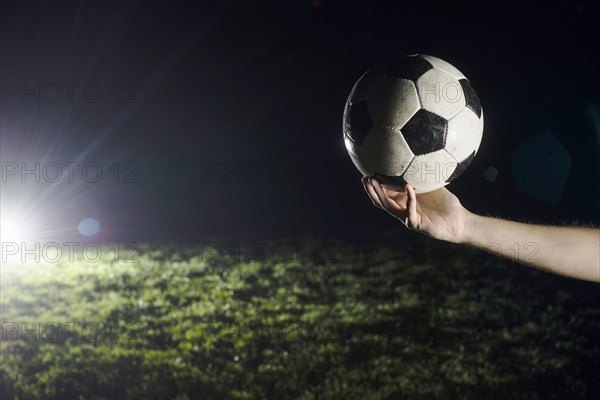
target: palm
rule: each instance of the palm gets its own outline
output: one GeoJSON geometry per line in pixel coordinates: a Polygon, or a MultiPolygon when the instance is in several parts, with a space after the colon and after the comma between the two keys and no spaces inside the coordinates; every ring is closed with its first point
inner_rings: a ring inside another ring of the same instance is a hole
{"type": "Polygon", "coordinates": [[[408,192],[400,192],[380,185],[377,181],[372,182],[362,179],[366,189],[376,206],[384,209],[397,218],[403,221],[409,228],[438,239],[450,241],[457,241],[464,228],[465,215],[466,211],[456,196],[445,188],[441,188],[434,191],[417,195],[414,206],[415,212],[410,213],[411,202],[408,192]],[[380,196],[376,192],[380,190],[380,196]]]}
{"type": "MultiPolygon", "coordinates": [[[[462,207],[457,197],[455,196],[445,188],[441,188],[435,191],[418,195],[417,212],[420,216],[420,225],[413,228],[438,239],[447,240],[452,240],[457,234],[461,227],[461,220],[460,218],[462,207]]],[[[406,193],[401,193],[397,193],[407,197],[406,193]]]]}

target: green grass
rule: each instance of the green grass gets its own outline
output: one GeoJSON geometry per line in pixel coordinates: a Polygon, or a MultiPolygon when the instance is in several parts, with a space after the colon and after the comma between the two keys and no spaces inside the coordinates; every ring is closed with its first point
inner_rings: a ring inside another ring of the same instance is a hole
{"type": "Polygon", "coordinates": [[[106,399],[110,398],[205,399],[536,399],[595,398],[600,389],[600,343],[600,289],[595,285],[558,277],[462,247],[442,244],[413,235],[359,246],[341,242],[325,246],[317,240],[306,241],[300,252],[266,256],[254,262],[197,246],[143,246],[135,256],[137,263],[104,261],[3,266],[1,304],[2,333],[0,371],[1,398],[30,399],[65,398],[106,399]]]}

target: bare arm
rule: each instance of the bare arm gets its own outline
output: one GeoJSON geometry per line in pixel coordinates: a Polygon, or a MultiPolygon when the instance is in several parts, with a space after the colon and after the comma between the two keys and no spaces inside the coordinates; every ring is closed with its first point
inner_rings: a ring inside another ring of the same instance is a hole
{"type": "Polygon", "coordinates": [[[470,213],[461,242],[470,244],[507,258],[535,267],[566,276],[589,281],[600,282],[600,229],[573,227],[561,227],[527,224],[480,216],[470,213]]]}
{"type": "Polygon", "coordinates": [[[397,192],[384,187],[373,178],[363,178],[363,185],[376,206],[385,210],[403,221],[408,228],[441,240],[457,243],[469,244],[507,258],[535,267],[566,276],[600,283],[600,229],[573,227],[558,227],[520,223],[476,215],[465,209],[454,195],[444,188],[428,193],[420,194],[418,200],[413,188],[407,185],[406,192],[397,192]]]}

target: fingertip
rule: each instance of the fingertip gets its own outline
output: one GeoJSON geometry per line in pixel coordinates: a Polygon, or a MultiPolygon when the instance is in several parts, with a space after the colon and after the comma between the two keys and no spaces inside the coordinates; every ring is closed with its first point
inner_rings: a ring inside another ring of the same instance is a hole
{"type": "Polygon", "coordinates": [[[409,211],[409,215],[410,217],[413,222],[416,217],[416,207],[417,201],[416,196],[413,185],[406,184],[406,189],[408,193],[408,197],[407,206],[409,211]]]}

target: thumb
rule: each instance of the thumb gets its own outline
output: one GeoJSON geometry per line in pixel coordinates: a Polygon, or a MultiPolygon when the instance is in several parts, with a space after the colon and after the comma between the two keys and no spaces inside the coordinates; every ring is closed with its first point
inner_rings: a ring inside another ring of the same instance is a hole
{"type": "Polygon", "coordinates": [[[416,230],[420,229],[421,221],[421,215],[417,211],[417,198],[413,186],[408,184],[404,187],[407,193],[407,215],[405,220],[405,224],[409,229],[416,230]]]}

